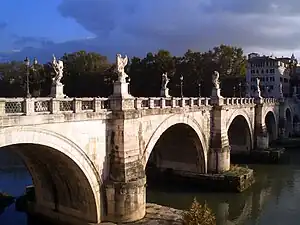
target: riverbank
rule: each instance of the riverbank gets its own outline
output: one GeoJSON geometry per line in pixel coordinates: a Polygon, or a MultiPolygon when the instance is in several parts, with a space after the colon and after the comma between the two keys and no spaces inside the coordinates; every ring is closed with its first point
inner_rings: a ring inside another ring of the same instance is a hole
{"type": "MultiPolygon", "coordinates": [[[[127,223],[125,224],[128,225],[171,225],[169,224],[176,225],[182,225],[183,223],[182,216],[184,211],[182,210],[172,208],[151,203],[147,203],[146,208],[146,216],[141,220],[135,222],[127,223]]],[[[117,223],[105,222],[100,224],[102,225],[117,225],[117,223]]]]}

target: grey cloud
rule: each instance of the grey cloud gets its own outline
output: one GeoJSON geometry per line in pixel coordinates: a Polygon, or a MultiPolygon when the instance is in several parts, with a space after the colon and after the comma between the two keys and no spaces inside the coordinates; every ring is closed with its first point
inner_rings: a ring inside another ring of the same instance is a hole
{"type": "Polygon", "coordinates": [[[198,48],[205,49],[222,43],[238,45],[247,48],[251,47],[264,48],[291,49],[300,47],[297,40],[300,36],[298,29],[300,22],[300,17],[295,14],[300,8],[300,2],[295,0],[288,0],[283,2],[282,0],[228,0],[224,1],[216,0],[142,0],[144,1],[132,0],[123,1],[119,0],[104,0],[100,1],[90,0],[64,0],[59,7],[59,10],[63,16],[73,18],[85,28],[96,35],[101,41],[100,45],[106,45],[112,42],[122,42],[122,46],[130,46],[134,43],[144,47],[136,50],[144,52],[147,49],[171,47],[173,51],[179,52],[188,48],[198,48]]]}
{"type": "Polygon", "coordinates": [[[15,46],[16,47],[21,47],[32,46],[45,47],[45,46],[54,44],[55,43],[47,38],[43,37],[36,37],[24,36],[20,36],[14,35],[14,39],[13,43],[15,46]]]}
{"type": "Polygon", "coordinates": [[[62,44],[43,45],[39,51],[35,50],[35,54],[57,54],[80,50],[96,51],[112,57],[117,52],[133,55],[143,56],[149,51],[156,51],[162,48],[171,50],[173,54],[181,54],[188,49],[199,50],[206,50],[220,44],[228,44],[240,46],[249,51],[263,50],[270,51],[293,51],[300,48],[299,37],[300,16],[299,12],[300,1],[296,0],[221,0],[106,0],[63,0],[57,9],[64,17],[73,19],[87,30],[96,35],[94,39],[73,41],[62,44]]]}

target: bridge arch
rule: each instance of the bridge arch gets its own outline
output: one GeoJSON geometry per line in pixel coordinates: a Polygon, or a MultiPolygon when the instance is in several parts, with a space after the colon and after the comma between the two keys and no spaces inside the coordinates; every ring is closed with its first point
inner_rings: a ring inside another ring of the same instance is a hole
{"type": "Polygon", "coordinates": [[[229,119],[227,123],[227,132],[229,144],[231,147],[231,153],[250,153],[250,152],[253,148],[253,127],[250,119],[247,113],[243,110],[237,110],[229,119]]]}
{"type": "Polygon", "coordinates": [[[34,212],[49,216],[59,217],[60,220],[68,222],[76,220],[83,222],[98,223],[101,221],[102,208],[101,193],[100,189],[102,181],[93,164],[83,150],[73,142],[66,138],[56,133],[47,130],[30,127],[15,127],[11,128],[5,128],[0,130],[0,149],[4,148],[9,151],[14,151],[20,156],[32,177],[32,179],[35,189],[35,203],[34,212]]]}
{"type": "Polygon", "coordinates": [[[285,128],[286,136],[288,137],[292,135],[293,121],[292,112],[290,108],[288,106],[285,110],[285,114],[284,114],[286,125],[285,123],[285,128]]]}
{"type": "MultiPolygon", "coordinates": [[[[153,133],[149,140],[143,153],[144,167],[145,169],[150,157],[154,155],[152,153],[157,146],[163,143],[166,144],[170,144],[171,134],[174,142],[175,141],[177,142],[172,145],[181,144],[177,141],[184,141],[186,137],[191,139],[190,144],[194,144],[193,145],[195,152],[185,152],[189,147],[180,150],[181,158],[184,158],[189,155],[193,157],[194,160],[197,160],[197,171],[202,173],[206,173],[207,169],[207,142],[203,131],[200,125],[196,120],[189,116],[182,114],[177,114],[169,117],[162,122],[156,129],[153,133]],[[180,135],[180,137],[176,136],[180,135]]],[[[191,171],[196,168],[190,168],[191,171]]]]}
{"type": "Polygon", "coordinates": [[[265,113],[265,123],[268,134],[269,139],[269,143],[277,139],[278,135],[277,122],[276,117],[273,111],[271,110],[270,110],[265,113]]]}

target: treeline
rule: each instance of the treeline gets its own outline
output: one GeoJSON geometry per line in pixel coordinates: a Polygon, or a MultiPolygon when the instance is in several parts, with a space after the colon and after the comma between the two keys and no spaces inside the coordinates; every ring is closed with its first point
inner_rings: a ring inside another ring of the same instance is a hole
{"type": "MultiPolygon", "coordinates": [[[[181,57],[173,56],[168,50],[161,50],[156,53],[148,53],[144,58],[132,57],[125,69],[130,78],[130,91],[133,96],[159,96],[160,92],[162,73],[167,72],[170,79],[169,87],[171,96],[180,96],[180,76],[183,76],[183,90],[184,96],[210,96],[212,84],[211,79],[212,72],[215,70],[219,71],[222,91],[223,96],[230,96],[239,95],[244,87],[244,79],[246,71],[246,58],[241,48],[223,45],[221,45],[206,52],[194,52],[189,50],[181,57]]],[[[78,97],[108,96],[112,93],[113,83],[117,77],[115,71],[115,65],[109,62],[106,56],[91,52],[80,51],[69,54],[65,54],[61,59],[64,63],[64,76],[62,81],[65,85],[64,89],[67,96],[78,97]]],[[[5,97],[23,97],[26,93],[26,67],[23,62],[17,62],[13,62],[0,64],[0,96],[5,97]]],[[[51,86],[51,77],[54,75],[51,67],[48,63],[43,65],[37,64],[34,68],[30,67],[29,74],[30,93],[35,97],[44,97],[49,95],[51,86]]]]}

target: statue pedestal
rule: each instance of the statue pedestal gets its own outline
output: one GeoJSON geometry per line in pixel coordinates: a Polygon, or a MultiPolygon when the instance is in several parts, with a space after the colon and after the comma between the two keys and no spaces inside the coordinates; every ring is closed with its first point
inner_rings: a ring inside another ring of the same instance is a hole
{"type": "Polygon", "coordinates": [[[221,91],[220,93],[221,90],[214,87],[213,86],[212,91],[211,98],[223,98],[221,95],[221,91]]]}
{"type": "Polygon", "coordinates": [[[57,98],[64,98],[66,96],[63,92],[63,89],[64,85],[60,83],[58,84],[52,84],[51,90],[50,97],[57,98]]]}
{"type": "Polygon", "coordinates": [[[160,95],[162,97],[171,97],[169,94],[169,88],[162,88],[160,92],[161,92],[160,95]]]}
{"type": "Polygon", "coordinates": [[[114,81],[113,88],[113,96],[115,97],[128,98],[132,98],[132,97],[129,93],[128,88],[129,84],[125,82],[116,81],[115,83],[114,81]]]}
{"type": "Polygon", "coordinates": [[[211,99],[211,103],[214,105],[216,105],[220,106],[224,104],[223,100],[224,98],[222,97],[220,92],[221,90],[214,87],[212,89],[211,99]]]}
{"type": "Polygon", "coordinates": [[[131,110],[135,108],[134,105],[134,100],[135,98],[131,95],[129,94],[128,89],[129,84],[125,82],[116,81],[115,83],[114,81],[113,92],[113,93],[110,97],[109,95],[110,104],[110,108],[113,110],[131,110]]]}

